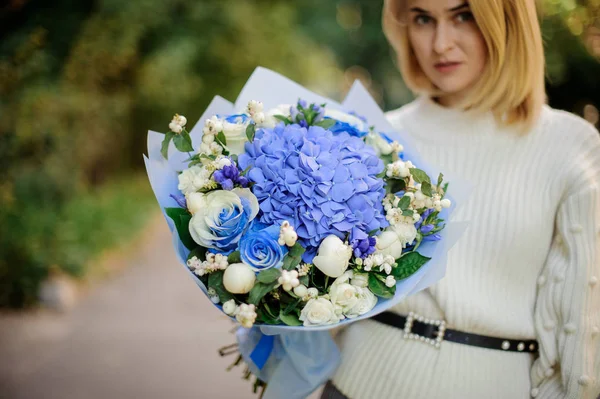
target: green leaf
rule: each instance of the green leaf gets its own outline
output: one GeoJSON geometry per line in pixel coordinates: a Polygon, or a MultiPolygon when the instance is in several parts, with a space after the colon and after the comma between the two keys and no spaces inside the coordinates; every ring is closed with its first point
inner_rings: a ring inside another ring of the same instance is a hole
{"type": "Polygon", "coordinates": [[[229,264],[240,263],[241,261],[240,252],[238,251],[234,251],[228,256],[228,260],[227,258],[229,264]]]}
{"type": "Polygon", "coordinates": [[[412,217],[414,215],[414,211],[412,210],[405,209],[401,211],[403,216],[412,217]]]}
{"type": "Polygon", "coordinates": [[[431,258],[426,257],[417,252],[410,252],[403,256],[397,260],[397,266],[392,269],[392,274],[397,280],[401,280],[406,278],[410,276],[420,269],[423,265],[427,263],[431,258]]]}
{"type": "Polygon", "coordinates": [[[335,125],[337,122],[337,120],[333,119],[325,119],[321,121],[314,124],[316,126],[322,127],[324,129],[328,129],[335,125]]]}
{"type": "Polygon", "coordinates": [[[198,245],[192,238],[189,231],[189,223],[192,217],[186,209],[180,208],[164,208],[167,214],[174,222],[179,235],[179,237],[182,242],[187,248],[191,250],[195,249],[198,245]]]}
{"type": "Polygon", "coordinates": [[[291,124],[293,122],[290,119],[282,115],[274,115],[275,118],[279,120],[284,122],[287,125],[291,124]]]}
{"type": "Polygon", "coordinates": [[[201,261],[207,260],[206,259],[206,255],[207,249],[203,247],[198,246],[190,252],[187,258],[187,260],[188,260],[195,256],[201,261]]]}
{"type": "Polygon", "coordinates": [[[421,190],[425,196],[432,197],[433,195],[432,191],[432,187],[430,183],[428,182],[423,182],[421,186],[421,190]]]}
{"type": "Polygon", "coordinates": [[[283,261],[283,269],[289,271],[295,269],[300,262],[305,251],[305,250],[298,242],[291,248],[290,248],[288,253],[283,261]]]}
{"type": "Polygon", "coordinates": [[[221,303],[225,303],[229,300],[234,298],[233,294],[229,293],[225,288],[223,284],[223,280],[224,270],[219,270],[209,274],[208,285],[209,288],[213,288],[216,292],[219,297],[221,303]]]}
{"type": "Polygon", "coordinates": [[[368,287],[376,296],[384,298],[392,298],[395,293],[395,286],[391,287],[387,287],[383,281],[381,281],[375,273],[369,273],[368,278],[368,287]]]}
{"type": "Polygon", "coordinates": [[[246,135],[249,141],[252,142],[253,142],[255,134],[256,128],[255,124],[251,123],[247,125],[246,131],[246,135]]]}
{"type": "Polygon", "coordinates": [[[227,145],[226,138],[223,132],[222,131],[218,133],[215,138],[216,142],[222,146],[226,146],[227,145]]]}
{"type": "Polygon", "coordinates": [[[282,311],[279,316],[279,319],[284,323],[289,326],[302,326],[303,324],[295,313],[285,314],[282,311]]]}
{"type": "Polygon", "coordinates": [[[378,232],[381,230],[378,228],[376,229],[374,229],[368,232],[368,236],[373,236],[378,232]]]}
{"type": "Polygon", "coordinates": [[[388,193],[398,193],[396,192],[402,191],[406,189],[406,184],[405,180],[401,179],[390,179],[388,180],[387,181],[387,189],[388,193]]]}
{"type": "Polygon", "coordinates": [[[179,134],[175,135],[173,139],[175,146],[180,152],[188,152],[193,151],[193,149],[191,139],[188,133],[184,131],[179,134]]]}
{"type": "Polygon", "coordinates": [[[437,187],[441,187],[441,183],[442,185],[444,175],[441,172],[438,177],[437,186],[437,187]]]}
{"type": "Polygon", "coordinates": [[[406,209],[410,206],[411,200],[411,198],[410,197],[405,195],[400,200],[398,204],[398,208],[402,209],[402,210],[406,209]]]}
{"type": "Polygon", "coordinates": [[[308,286],[309,282],[309,278],[308,274],[306,275],[300,276],[299,279],[300,283],[304,285],[304,286],[308,286]]]}
{"type": "Polygon", "coordinates": [[[410,171],[415,181],[415,182],[420,183],[426,182],[431,183],[431,181],[428,175],[423,171],[417,168],[411,168],[410,171]]]}
{"type": "Polygon", "coordinates": [[[261,322],[265,324],[276,325],[280,324],[278,318],[276,317],[271,316],[269,312],[268,313],[265,309],[259,308],[256,310],[257,316],[257,322],[261,322]]]}
{"type": "Polygon", "coordinates": [[[161,152],[162,156],[166,159],[168,159],[168,151],[169,145],[171,141],[175,135],[175,133],[171,131],[170,131],[165,134],[165,137],[162,142],[161,148],[161,152]]]}
{"type": "Polygon", "coordinates": [[[268,284],[257,282],[251,290],[249,294],[248,303],[253,304],[257,306],[260,301],[266,294],[270,292],[278,285],[278,281],[273,282],[268,284]]]}
{"type": "Polygon", "coordinates": [[[285,309],[281,310],[280,315],[282,314],[286,315],[290,313],[297,308],[298,304],[302,303],[302,299],[298,299],[288,304],[285,309]]]}
{"type": "Polygon", "coordinates": [[[264,270],[257,274],[257,280],[262,283],[269,284],[274,282],[278,280],[278,279],[281,275],[281,271],[278,269],[273,268],[265,270],[264,270]]]}

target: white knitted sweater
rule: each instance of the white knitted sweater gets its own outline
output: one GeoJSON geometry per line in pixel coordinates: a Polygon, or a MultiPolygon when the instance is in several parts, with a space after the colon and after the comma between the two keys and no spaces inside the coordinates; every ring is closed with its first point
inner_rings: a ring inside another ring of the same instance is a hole
{"type": "Polygon", "coordinates": [[[423,157],[448,172],[468,180],[476,185],[473,195],[456,213],[457,220],[470,220],[470,228],[449,253],[447,274],[438,284],[407,299],[392,310],[404,314],[413,311],[429,318],[446,319],[449,328],[480,334],[515,339],[537,339],[541,345],[539,356],[479,348],[444,341],[439,349],[422,342],[403,339],[401,330],[369,320],[352,324],[339,334],[338,342],[342,351],[342,362],[333,379],[334,384],[351,399],[438,399],[459,399],[584,398],[595,399],[600,393],[600,141],[597,130],[579,117],[545,106],[536,127],[527,135],[521,136],[497,126],[491,114],[479,116],[442,107],[430,99],[422,98],[388,114],[392,126],[409,132],[423,157]]]}

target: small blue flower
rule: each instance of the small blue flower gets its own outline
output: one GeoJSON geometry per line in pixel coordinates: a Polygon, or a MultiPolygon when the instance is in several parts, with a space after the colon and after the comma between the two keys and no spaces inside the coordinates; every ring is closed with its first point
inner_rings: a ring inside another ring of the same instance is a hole
{"type": "Polygon", "coordinates": [[[354,240],[351,242],[353,250],[353,253],[356,258],[365,258],[369,255],[375,252],[376,248],[376,242],[377,242],[375,237],[369,237],[367,238],[354,240]]]}
{"type": "Polygon", "coordinates": [[[225,190],[232,190],[235,184],[241,185],[239,186],[243,187],[247,187],[248,183],[248,179],[244,176],[240,176],[240,172],[235,163],[230,164],[232,165],[225,166],[221,169],[214,172],[213,177],[216,182],[225,190]]]}
{"type": "Polygon", "coordinates": [[[247,233],[243,235],[240,241],[239,248],[241,260],[256,271],[279,267],[283,264],[283,259],[288,252],[287,247],[280,245],[278,241],[280,229],[279,225],[272,225],[268,226],[260,223],[255,222],[247,233]]]}

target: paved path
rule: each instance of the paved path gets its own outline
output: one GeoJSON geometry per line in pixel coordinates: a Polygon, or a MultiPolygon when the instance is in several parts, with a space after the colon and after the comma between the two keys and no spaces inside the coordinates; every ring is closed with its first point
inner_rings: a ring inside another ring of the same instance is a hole
{"type": "Polygon", "coordinates": [[[259,398],[251,392],[251,384],[241,378],[241,367],[226,373],[225,368],[233,359],[219,357],[215,348],[234,342],[234,336],[228,332],[234,325],[215,309],[176,262],[166,225],[163,221],[148,234],[147,240],[125,270],[94,288],[70,313],[60,314],[48,311],[14,314],[0,314],[0,398],[118,399],[123,398],[259,398]]]}

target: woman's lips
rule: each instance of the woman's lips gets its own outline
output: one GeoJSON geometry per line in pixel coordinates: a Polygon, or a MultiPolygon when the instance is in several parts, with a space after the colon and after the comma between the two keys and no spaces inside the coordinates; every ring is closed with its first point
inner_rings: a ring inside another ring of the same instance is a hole
{"type": "Polygon", "coordinates": [[[457,69],[462,63],[460,62],[439,62],[441,63],[436,63],[434,66],[438,71],[444,73],[448,73],[453,71],[457,69]]]}

